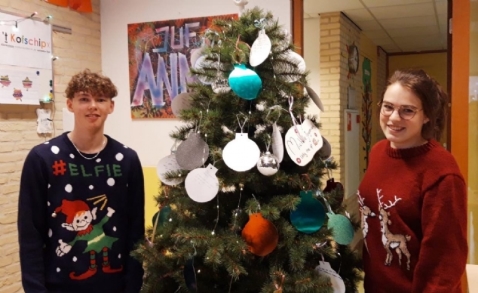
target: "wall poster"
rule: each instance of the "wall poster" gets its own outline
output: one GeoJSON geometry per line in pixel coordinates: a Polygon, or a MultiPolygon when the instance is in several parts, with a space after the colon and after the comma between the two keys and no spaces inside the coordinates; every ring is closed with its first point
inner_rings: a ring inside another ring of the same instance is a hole
{"type": "Polygon", "coordinates": [[[53,76],[52,69],[52,29],[50,24],[27,17],[26,18],[0,12],[0,21],[2,21],[0,40],[0,104],[23,104],[30,105],[39,104],[39,101],[50,97],[53,76]]]}
{"type": "Polygon", "coordinates": [[[191,67],[191,56],[196,50],[200,50],[202,43],[202,34],[212,25],[212,21],[217,18],[237,18],[237,14],[169,20],[128,24],[128,44],[129,76],[131,108],[131,119],[150,118],[175,118],[171,108],[171,102],[178,94],[187,92],[187,84],[195,81],[188,72],[191,67]]]}

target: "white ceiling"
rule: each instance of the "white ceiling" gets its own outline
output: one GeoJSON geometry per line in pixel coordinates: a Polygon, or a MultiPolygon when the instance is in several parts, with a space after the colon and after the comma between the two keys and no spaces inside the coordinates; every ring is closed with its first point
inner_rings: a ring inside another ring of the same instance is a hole
{"type": "Polygon", "coordinates": [[[304,0],[304,18],[318,18],[320,13],[334,12],[341,11],[362,29],[363,33],[375,43],[389,53],[440,50],[447,50],[447,0],[304,0]]]}

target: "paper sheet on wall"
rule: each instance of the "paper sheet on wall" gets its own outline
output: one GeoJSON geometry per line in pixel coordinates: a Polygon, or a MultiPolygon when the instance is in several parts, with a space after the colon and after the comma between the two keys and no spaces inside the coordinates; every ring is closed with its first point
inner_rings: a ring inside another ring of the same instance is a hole
{"type": "Polygon", "coordinates": [[[38,81],[39,70],[34,69],[22,68],[17,69],[10,66],[0,65],[0,103],[9,104],[17,104],[38,105],[41,97],[40,93],[41,89],[41,85],[38,81]]]}
{"type": "Polygon", "coordinates": [[[72,131],[74,127],[74,114],[67,109],[68,108],[63,108],[63,113],[62,117],[63,121],[63,132],[70,131],[72,131]]]}
{"type": "Polygon", "coordinates": [[[52,70],[52,63],[51,59],[52,51],[52,32],[51,25],[47,22],[39,21],[29,18],[23,18],[19,21],[19,17],[11,14],[0,12],[0,17],[3,23],[1,34],[0,53],[0,64],[22,67],[46,69],[52,70]]]}
{"type": "Polygon", "coordinates": [[[45,101],[50,99],[50,93],[53,93],[52,52],[52,30],[50,24],[31,18],[21,18],[20,21],[18,16],[6,13],[0,12],[0,19],[2,19],[0,49],[0,104],[34,105],[38,105],[40,100],[45,101]]]}

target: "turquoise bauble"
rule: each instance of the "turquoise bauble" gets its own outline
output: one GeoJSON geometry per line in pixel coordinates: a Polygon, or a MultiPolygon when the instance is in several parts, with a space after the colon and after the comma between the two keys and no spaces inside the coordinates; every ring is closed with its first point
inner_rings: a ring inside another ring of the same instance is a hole
{"type": "Polygon", "coordinates": [[[158,223],[158,227],[163,225],[167,222],[168,222],[171,209],[169,205],[168,205],[161,208],[160,211],[156,212],[153,216],[152,220],[153,228],[156,221],[156,219],[158,216],[159,215],[158,223]]]}
{"type": "Polygon", "coordinates": [[[354,230],[352,225],[349,219],[341,214],[326,213],[329,218],[327,228],[332,229],[332,233],[334,240],[338,243],[342,245],[347,245],[351,243],[354,237],[354,230]]]}
{"type": "Polygon", "coordinates": [[[321,228],[325,221],[325,217],[326,213],[323,205],[314,195],[312,191],[300,191],[301,202],[297,205],[296,210],[290,212],[290,218],[293,225],[300,232],[308,234],[313,233],[317,231],[321,228]]]}
{"type": "Polygon", "coordinates": [[[228,79],[230,87],[235,94],[242,98],[247,100],[251,100],[256,99],[262,87],[262,82],[259,76],[252,70],[247,68],[245,64],[238,64],[233,66],[236,68],[231,72],[228,79]]]}

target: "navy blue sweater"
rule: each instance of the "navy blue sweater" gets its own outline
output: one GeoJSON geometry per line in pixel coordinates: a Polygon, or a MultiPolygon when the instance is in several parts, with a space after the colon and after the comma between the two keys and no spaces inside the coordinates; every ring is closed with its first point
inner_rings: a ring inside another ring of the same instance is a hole
{"type": "MultiPolygon", "coordinates": [[[[88,160],[81,156],[65,133],[43,144],[34,147],[26,158],[21,177],[18,218],[21,269],[23,286],[26,293],[62,292],[115,293],[123,292],[128,293],[139,292],[142,282],[143,270],[141,264],[130,256],[130,252],[136,243],[144,238],[144,183],[141,165],[136,152],[108,136],[106,146],[95,159],[88,160]]],[[[82,154],[90,159],[93,155],[82,154]]]]}

